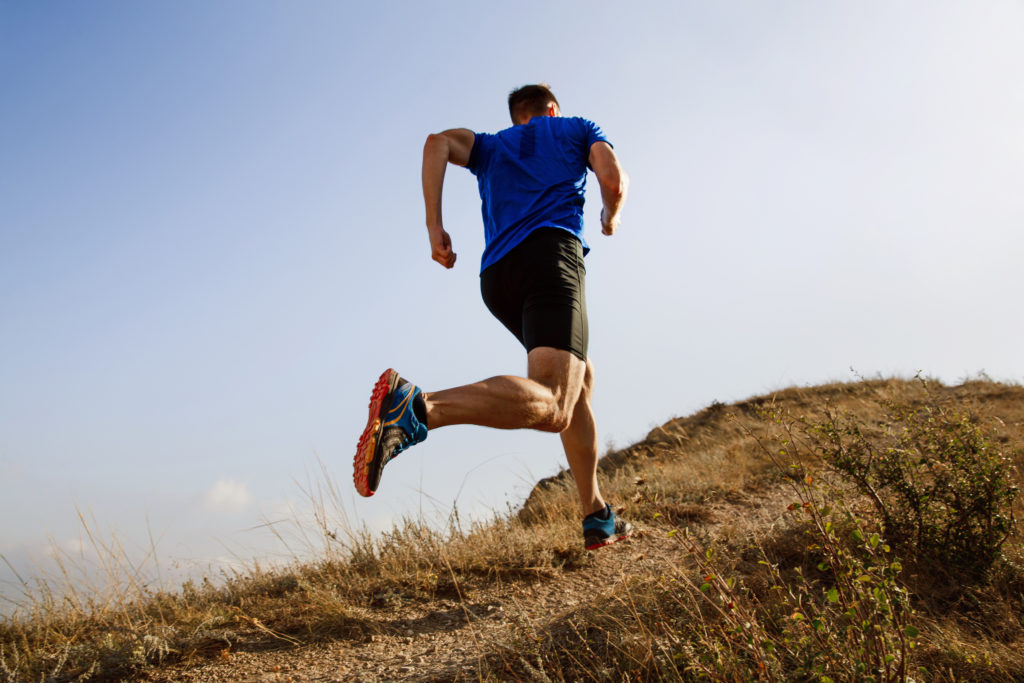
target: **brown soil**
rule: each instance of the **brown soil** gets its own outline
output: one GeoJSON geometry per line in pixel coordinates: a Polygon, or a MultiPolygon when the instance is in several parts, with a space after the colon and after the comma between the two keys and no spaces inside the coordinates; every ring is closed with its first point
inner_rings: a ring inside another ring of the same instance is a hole
{"type": "MultiPolygon", "coordinates": [[[[478,679],[484,670],[493,674],[503,660],[515,664],[519,673],[508,672],[510,679],[522,678],[522,633],[546,633],[572,621],[573,614],[594,599],[614,599],[631,576],[657,574],[660,568],[679,562],[681,549],[660,531],[638,524],[633,537],[594,552],[585,566],[535,578],[460,586],[461,595],[424,604],[376,609],[362,616],[377,623],[380,634],[356,640],[340,638],[299,645],[281,643],[281,648],[258,651],[224,651],[214,657],[143,672],[136,680],[212,682],[266,681],[297,682],[457,681],[478,679]]],[[[731,533],[730,521],[742,516],[743,524],[770,527],[782,518],[791,496],[789,488],[778,486],[727,496],[706,506],[705,522],[693,530],[713,537],[731,533]]]]}

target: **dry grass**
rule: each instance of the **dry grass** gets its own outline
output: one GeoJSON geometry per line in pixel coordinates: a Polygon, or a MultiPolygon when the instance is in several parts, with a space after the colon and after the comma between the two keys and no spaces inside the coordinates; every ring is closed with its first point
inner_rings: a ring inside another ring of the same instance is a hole
{"type": "MultiPolygon", "coordinates": [[[[821,597],[834,580],[821,566],[827,555],[799,519],[766,527],[763,518],[753,514],[719,522],[711,532],[707,524],[715,500],[758,500],[781,479],[791,479],[790,500],[845,507],[872,530],[879,529],[869,503],[812,457],[789,459],[790,468],[776,466],[755,441],[776,449],[794,435],[766,418],[769,414],[822,420],[824,408],[853,417],[867,434],[884,435],[885,400],[913,406],[929,402],[970,411],[988,430],[993,442],[1015,451],[1019,487],[1024,439],[1024,388],[977,380],[949,388],[930,382],[931,397],[919,381],[882,380],[789,390],[728,406],[713,406],[692,417],[674,420],[652,432],[646,440],[608,458],[608,471],[634,467],[641,477],[629,511],[677,546],[673,559],[642,568],[609,594],[517,641],[543,644],[529,653],[503,653],[492,665],[523,676],[556,680],[673,680],[708,677],[723,680],[816,680],[832,671],[831,680],[877,680],[1004,681],[1024,679],[1024,546],[1018,529],[1003,547],[1003,560],[984,576],[969,578],[905,555],[896,588],[910,597],[904,623],[920,632],[906,652],[904,665],[887,676],[857,669],[857,655],[844,659],[814,651],[814,633],[803,633],[789,621],[797,611],[822,616],[829,604],[821,597]],[[817,675],[802,655],[826,668],[817,675]],[[795,485],[811,473],[814,487],[795,485]]],[[[898,647],[899,631],[890,646],[898,647]]],[[[819,634],[819,643],[833,645],[819,634]]]]}
{"type": "Polygon", "coordinates": [[[317,490],[317,525],[323,534],[319,559],[274,568],[252,567],[216,580],[188,581],[175,593],[149,589],[140,568],[127,562],[125,553],[115,544],[103,543],[82,520],[96,555],[104,559],[99,573],[83,583],[81,567],[66,555],[59,558],[60,571],[32,586],[25,584],[20,610],[0,624],[0,682],[119,679],[154,665],[226,656],[239,649],[257,650],[341,638],[359,639],[396,629],[378,615],[384,609],[428,603],[444,599],[460,601],[466,593],[496,582],[541,580],[586,561],[586,554],[576,541],[577,522],[568,500],[548,506],[546,525],[530,529],[512,517],[461,528],[454,518],[450,529],[436,530],[409,519],[378,537],[347,528],[339,532],[327,517],[335,492],[328,483],[328,496],[317,490]]]}
{"type": "MultiPolygon", "coordinates": [[[[871,509],[811,457],[791,458],[782,470],[759,444],[775,449],[786,439],[785,425],[765,419],[770,414],[819,419],[825,407],[852,416],[866,432],[885,430],[883,399],[913,405],[928,400],[920,381],[875,380],[787,390],[726,406],[719,404],[656,428],[643,441],[607,455],[601,462],[603,488],[657,542],[632,562],[628,578],[585,600],[579,608],[543,618],[505,602],[510,618],[505,640],[486,644],[475,674],[480,679],[588,680],[787,679],[820,637],[792,619],[794,609],[827,616],[830,604],[821,598],[830,578],[820,568],[823,551],[808,542],[808,521],[768,514],[803,495],[847,511],[871,532],[871,509]]],[[[567,473],[540,482],[518,514],[463,528],[455,518],[446,530],[431,529],[411,519],[376,539],[331,516],[337,492],[326,482],[309,490],[317,510],[315,528],[306,531],[322,548],[317,560],[272,569],[255,566],[217,581],[190,582],[174,593],[149,590],[115,545],[92,541],[107,561],[106,580],[84,590],[60,577],[28,589],[19,615],[0,623],[0,682],[121,678],[172,662],[209,661],[241,649],[255,650],[342,639],[360,641],[397,629],[395,614],[413,608],[467,604],[468,595],[548,582],[591,567],[593,559],[580,548],[577,505],[567,473]]],[[[920,631],[915,647],[899,655],[904,680],[925,666],[928,680],[1011,680],[1024,678],[1024,547],[1017,531],[1003,547],[1005,560],[970,584],[906,556],[894,590],[907,592],[910,602],[903,619],[920,631]]],[[[968,408],[1007,452],[1024,443],[1024,389],[981,379],[950,388],[932,383],[934,400],[968,408]]],[[[827,662],[833,672],[857,661],[835,657],[827,662]]]]}

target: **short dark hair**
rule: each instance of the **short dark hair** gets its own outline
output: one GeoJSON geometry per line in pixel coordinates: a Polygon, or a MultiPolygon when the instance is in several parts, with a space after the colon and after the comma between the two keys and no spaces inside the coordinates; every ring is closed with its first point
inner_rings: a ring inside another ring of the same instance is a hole
{"type": "Polygon", "coordinates": [[[560,107],[556,98],[546,83],[522,86],[511,92],[508,98],[509,111],[513,124],[516,124],[518,119],[528,116],[541,116],[545,114],[552,103],[560,107]]]}

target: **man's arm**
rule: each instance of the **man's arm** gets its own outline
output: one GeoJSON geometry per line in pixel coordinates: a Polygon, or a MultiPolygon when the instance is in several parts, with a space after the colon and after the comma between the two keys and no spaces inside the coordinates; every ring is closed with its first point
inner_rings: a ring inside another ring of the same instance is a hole
{"type": "Polygon", "coordinates": [[[608,143],[603,141],[599,141],[591,145],[588,161],[598,180],[601,192],[603,206],[601,214],[602,233],[606,235],[613,235],[621,222],[620,217],[621,211],[626,199],[629,180],[628,176],[622,168],[614,151],[608,143]]]}
{"type": "Polygon", "coordinates": [[[422,181],[426,215],[426,222],[432,250],[432,259],[449,269],[455,265],[456,255],[453,251],[450,237],[443,227],[442,210],[442,194],[445,171],[448,163],[464,166],[468,165],[476,134],[467,129],[450,129],[427,137],[423,152],[422,181]]]}

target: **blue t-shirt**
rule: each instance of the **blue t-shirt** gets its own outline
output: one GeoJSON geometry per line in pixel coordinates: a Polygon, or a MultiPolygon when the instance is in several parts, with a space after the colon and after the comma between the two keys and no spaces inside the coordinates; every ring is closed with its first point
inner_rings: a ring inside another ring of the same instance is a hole
{"type": "Polygon", "coordinates": [[[485,232],[485,247],[482,258],[481,271],[498,261],[535,229],[552,226],[569,231],[581,241],[585,255],[590,250],[583,236],[583,211],[585,186],[590,148],[595,142],[607,140],[597,124],[584,118],[535,116],[526,124],[514,126],[494,134],[477,133],[467,167],[477,177],[485,232]]]}

